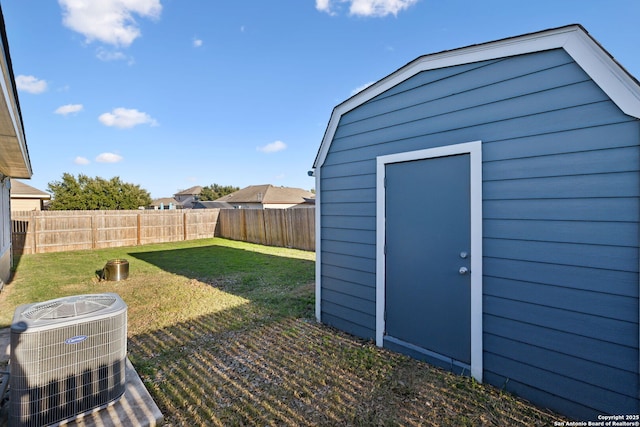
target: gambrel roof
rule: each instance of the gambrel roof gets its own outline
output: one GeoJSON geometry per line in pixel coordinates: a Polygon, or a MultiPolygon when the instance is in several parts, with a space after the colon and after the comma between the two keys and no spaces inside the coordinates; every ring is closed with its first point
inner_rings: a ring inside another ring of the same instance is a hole
{"type": "Polygon", "coordinates": [[[565,50],[575,61],[624,113],[635,118],[640,118],[640,83],[631,75],[580,25],[576,24],[523,35],[422,56],[409,63],[348,99],[334,108],[313,166],[317,168],[323,164],[340,120],[343,115],[420,72],[459,65],[561,48],[565,50]]]}

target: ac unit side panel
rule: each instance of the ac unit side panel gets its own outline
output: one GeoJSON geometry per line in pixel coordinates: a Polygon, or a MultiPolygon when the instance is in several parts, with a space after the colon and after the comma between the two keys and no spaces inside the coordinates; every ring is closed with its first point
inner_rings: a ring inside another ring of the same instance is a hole
{"type": "Polygon", "coordinates": [[[127,312],[125,307],[106,316],[91,317],[72,324],[65,322],[59,328],[28,328],[21,333],[19,328],[11,331],[10,384],[9,415],[13,426],[37,426],[61,422],[110,404],[121,397],[125,388],[125,372],[127,341],[127,312]]]}

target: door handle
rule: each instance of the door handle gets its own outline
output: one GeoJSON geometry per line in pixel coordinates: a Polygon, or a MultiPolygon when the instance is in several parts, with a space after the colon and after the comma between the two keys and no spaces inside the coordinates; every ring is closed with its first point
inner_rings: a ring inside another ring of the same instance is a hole
{"type": "Polygon", "coordinates": [[[464,275],[469,273],[469,269],[468,268],[463,266],[459,268],[459,273],[460,275],[464,275]]]}

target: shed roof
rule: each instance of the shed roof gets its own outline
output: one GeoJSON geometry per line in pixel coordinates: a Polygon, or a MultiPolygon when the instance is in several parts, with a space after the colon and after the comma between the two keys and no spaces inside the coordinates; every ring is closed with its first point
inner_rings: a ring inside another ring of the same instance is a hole
{"type": "Polygon", "coordinates": [[[260,185],[249,186],[220,198],[216,200],[231,203],[260,203],[264,204],[291,203],[304,203],[306,198],[314,197],[313,193],[299,188],[283,187],[277,187],[270,184],[260,185]]]}
{"type": "Polygon", "coordinates": [[[579,24],[566,26],[499,40],[460,48],[422,56],[409,63],[336,106],[333,110],[320,147],[313,165],[314,168],[321,166],[324,162],[341,117],[350,111],[400,83],[421,72],[447,67],[560,48],[564,49],[625,114],[640,119],[640,83],[630,74],[579,24]]]}

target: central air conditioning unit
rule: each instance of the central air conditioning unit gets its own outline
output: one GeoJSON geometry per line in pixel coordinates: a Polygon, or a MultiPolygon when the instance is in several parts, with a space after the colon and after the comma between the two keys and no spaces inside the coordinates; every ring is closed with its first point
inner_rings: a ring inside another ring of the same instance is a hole
{"type": "Polygon", "coordinates": [[[127,342],[127,306],[117,294],[106,293],[65,297],[44,302],[19,306],[15,311],[11,329],[11,341],[9,395],[9,426],[41,426],[70,421],[88,413],[96,411],[117,401],[125,392],[125,373],[127,342]]]}

